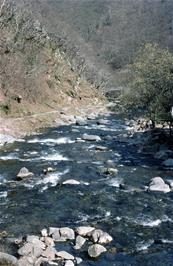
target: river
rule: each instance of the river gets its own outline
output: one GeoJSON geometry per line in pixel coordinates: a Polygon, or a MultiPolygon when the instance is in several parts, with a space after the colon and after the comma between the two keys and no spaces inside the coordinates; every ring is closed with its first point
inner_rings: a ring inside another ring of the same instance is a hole
{"type": "MultiPolygon", "coordinates": [[[[158,162],[148,155],[139,152],[139,147],[135,145],[135,141],[128,136],[129,128],[122,119],[114,115],[107,116],[108,125],[97,125],[97,120],[89,121],[87,126],[68,125],[43,130],[37,134],[4,146],[0,151],[0,231],[6,230],[9,236],[19,236],[27,234],[38,234],[42,228],[52,226],[56,227],[65,226],[74,228],[80,225],[91,225],[102,229],[107,232],[113,237],[113,241],[108,247],[108,252],[96,260],[89,259],[84,250],[76,253],[84,259],[83,266],[144,265],[173,265],[173,193],[161,193],[147,192],[144,187],[152,177],[159,176],[165,178],[171,178],[171,172],[161,168],[158,162]],[[16,181],[16,176],[20,169],[25,166],[35,174],[33,178],[23,181],[16,181]],[[85,133],[98,135],[102,138],[100,142],[75,141],[85,133]],[[107,175],[103,173],[103,167],[118,168],[118,175],[107,175]],[[63,180],[74,179],[80,181],[81,185],[62,185],[63,180]],[[56,171],[47,175],[43,175],[43,168],[54,167],[56,171]],[[108,148],[104,151],[95,150],[98,144],[108,148]],[[110,248],[115,246],[118,250],[117,254],[112,253],[110,248]],[[125,185],[120,187],[120,183],[125,185]]],[[[71,249],[71,254],[78,252],[71,249]]]]}

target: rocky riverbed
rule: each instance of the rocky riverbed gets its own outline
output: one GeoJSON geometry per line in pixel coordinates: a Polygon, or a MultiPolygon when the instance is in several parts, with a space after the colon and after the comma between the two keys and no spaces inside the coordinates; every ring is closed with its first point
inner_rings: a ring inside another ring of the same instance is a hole
{"type": "Polygon", "coordinates": [[[144,139],[143,132],[134,133],[133,123],[128,122],[113,114],[105,117],[94,118],[91,114],[86,120],[78,116],[73,124],[42,130],[39,134],[30,136],[7,144],[0,149],[0,243],[0,258],[22,265],[62,265],[71,266],[79,263],[84,266],[131,265],[152,265],[169,265],[173,265],[172,256],[173,239],[172,234],[173,225],[172,196],[172,180],[171,151],[161,144],[153,151],[153,144],[142,144],[144,139]],[[7,257],[10,253],[13,257],[7,257]]]}

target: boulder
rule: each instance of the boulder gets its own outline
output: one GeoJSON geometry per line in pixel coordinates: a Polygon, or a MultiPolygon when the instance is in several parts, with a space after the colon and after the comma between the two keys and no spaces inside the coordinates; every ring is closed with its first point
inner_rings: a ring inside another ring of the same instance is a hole
{"type": "Polygon", "coordinates": [[[170,187],[172,191],[173,189],[173,180],[166,180],[166,182],[170,187]]]}
{"type": "Polygon", "coordinates": [[[81,117],[77,117],[76,120],[76,125],[80,126],[84,126],[88,124],[87,123],[86,120],[81,117]]]}
{"type": "Polygon", "coordinates": [[[41,230],[41,234],[43,237],[47,237],[48,235],[47,229],[43,229],[41,230]]]}
{"type": "Polygon", "coordinates": [[[55,246],[54,240],[52,238],[47,236],[48,237],[44,237],[44,241],[46,245],[47,246],[51,246],[51,247],[55,246]]]}
{"type": "Polygon", "coordinates": [[[80,226],[78,227],[77,227],[75,231],[76,231],[76,233],[82,236],[86,236],[94,230],[96,229],[94,227],[86,226],[80,226]]]}
{"type": "Polygon", "coordinates": [[[63,227],[65,228],[49,228],[49,235],[52,235],[53,240],[57,242],[63,242],[69,240],[74,240],[75,238],[75,234],[73,230],[67,227],[63,227]]]}
{"type": "Polygon", "coordinates": [[[34,175],[31,171],[30,173],[29,170],[27,168],[23,167],[23,169],[22,167],[17,175],[17,179],[21,179],[20,180],[30,177],[34,175]]]}
{"type": "Polygon", "coordinates": [[[64,265],[65,266],[75,266],[75,265],[72,260],[67,260],[64,265]]]}
{"type": "Polygon", "coordinates": [[[59,228],[54,228],[50,227],[49,230],[49,235],[52,236],[53,240],[56,242],[62,242],[66,241],[66,239],[61,237],[60,234],[59,228]]]}
{"type": "Polygon", "coordinates": [[[98,125],[108,125],[109,124],[109,120],[103,119],[99,119],[97,122],[98,125]]]}
{"type": "Polygon", "coordinates": [[[61,184],[66,185],[80,185],[80,182],[76,180],[72,179],[70,179],[65,181],[61,184]]]}
{"type": "Polygon", "coordinates": [[[56,253],[57,257],[58,257],[62,259],[69,260],[74,260],[75,259],[74,256],[69,253],[65,251],[60,251],[56,253]]]}
{"type": "Polygon", "coordinates": [[[73,229],[66,227],[62,227],[64,228],[60,228],[60,233],[61,237],[67,238],[65,239],[67,240],[74,240],[75,238],[75,234],[73,229]]]}
{"type": "Polygon", "coordinates": [[[83,134],[82,137],[83,140],[88,141],[101,141],[101,138],[97,135],[93,135],[83,134]]]}
{"type": "Polygon", "coordinates": [[[41,248],[42,249],[46,248],[45,247],[45,245],[40,239],[39,241],[39,237],[34,235],[30,235],[26,237],[28,238],[25,240],[29,243],[31,243],[36,246],[41,248]]]}
{"type": "Polygon", "coordinates": [[[91,238],[94,243],[106,244],[112,241],[113,239],[108,233],[104,232],[103,231],[99,229],[95,229],[95,230],[91,232],[91,238]]]}
{"type": "Polygon", "coordinates": [[[161,177],[154,177],[151,181],[149,185],[149,191],[158,191],[166,193],[170,192],[171,190],[169,186],[170,185],[167,185],[161,177]]]}
{"type": "Polygon", "coordinates": [[[94,120],[95,119],[95,115],[88,115],[87,118],[87,120],[94,120]]]}
{"type": "Polygon", "coordinates": [[[31,254],[31,253],[33,249],[33,244],[31,243],[25,243],[24,246],[23,246],[18,250],[18,254],[22,256],[26,256],[30,254],[31,254]]]}
{"type": "Polygon", "coordinates": [[[79,235],[76,237],[76,240],[74,248],[75,249],[77,250],[83,248],[81,247],[85,244],[86,240],[85,238],[79,235]]]}
{"type": "Polygon", "coordinates": [[[103,146],[96,146],[95,149],[97,151],[106,151],[107,149],[107,147],[103,146]]]}
{"type": "Polygon", "coordinates": [[[106,175],[117,175],[118,173],[118,169],[109,167],[107,168],[105,167],[101,169],[101,173],[102,173],[106,175]]]}
{"type": "Polygon", "coordinates": [[[0,265],[8,265],[8,264],[12,266],[16,266],[18,265],[18,261],[16,257],[13,256],[6,253],[0,252],[0,265]]]}
{"type": "Polygon", "coordinates": [[[76,260],[77,265],[81,263],[82,263],[83,259],[82,261],[82,258],[78,257],[75,258],[76,260]]]}
{"type": "Polygon", "coordinates": [[[173,159],[171,158],[168,159],[163,162],[163,165],[170,168],[173,168],[173,159]]]}
{"type": "Polygon", "coordinates": [[[36,265],[40,266],[40,264],[36,264],[35,261],[36,263],[36,258],[35,258],[31,256],[25,256],[21,257],[18,261],[18,264],[16,265],[21,266],[31,266],[36,265]]]}
{"type": "Polygon", "coordinates": [[[1,146],[8,143],[13,143],[16,139],[13,137],[9,135],[4,134],[0,134],[0,146],[1,146]]]}
{"type": "Polygon", "coordinates": [[[49,245],[46,249],[46,250],[43,251],[41,255],[44,257],[45,257],[50,261],[54,260],[55,258],[56,252],[57,252],[55,248],[50,246],[49,245]]]}
{"type": "Polygon", "coordinates": [[[91,245],[88,249],[88,253],[90,257],[95,258],[99,256],[103,253],[107,251],[107,249],[101,245],[99,244],[93,244],[95,245],[91,245]]]}

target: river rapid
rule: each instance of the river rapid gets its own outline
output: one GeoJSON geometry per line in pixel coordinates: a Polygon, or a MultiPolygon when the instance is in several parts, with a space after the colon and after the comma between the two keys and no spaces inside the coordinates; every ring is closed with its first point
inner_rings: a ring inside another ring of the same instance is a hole
{"type": "MultiPolygon", "coordinates": [[[[0,231],[6,231],[10,237],[17,237],[29,234],[39,234],[40,230],[51,226],[56,227],[67,226],[73,228],[81,225],[94,226],[107,232],[113,237],[113,241],[107,246],[108,251],[96,260],[90,259],[84,249],[78,252],[68,247],[68,251],[79,256],[83,259],[82,266],[145,265],[173,265],[173,193],[146,192],[145,187],[154,176],[160,176],[164,179],[171,179],[172,172],[161,168],[159,162],[148,155],[139,151],[140,145],[130,135],[131,128],[126,125],[124,121],[114,114],[104,118],[108,120],[106,125],[98,125],[96,120],[88,121],[88,125],[82,126],[70,125],[47,129],[37,134],[4,146],[0,151],[0,231]],[[35,174],[32,178],[22,181],[16,181],[16,176],[20,169],[25,166],[35,174]],[[84,133],[98,135],[102,139],[98,142],[78,141],[84,133]],[[80,181],[81,185],[62,185],[63,180],[74,179],[80,181]],[[117,174],[108,175],[104,173],[104,167],[119,169],[117,174]],[[44,175],[42,170],[48,167],[55,167],[55,172],[44,175]],[[97,145],[107,147],[104,151],[97,150],[97,145]],[[118,253],[114,254],[112,247],[117,247],[118,253]]],[[[5,240],[1,240],[7,252],[16,252],[5,240]]]]}

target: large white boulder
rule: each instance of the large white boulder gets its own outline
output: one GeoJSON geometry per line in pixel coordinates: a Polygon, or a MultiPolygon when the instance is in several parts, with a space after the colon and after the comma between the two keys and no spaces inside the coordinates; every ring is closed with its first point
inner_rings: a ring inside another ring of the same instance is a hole
{"type": "Polygon", "coordinates": [[[161,177],[154,177],[151,181],[149,185],[149,190],[152,191],[158,191],[166,193],[170,192],[171,190],[169,186],[170,185],[167,185],[161,177]]]}

